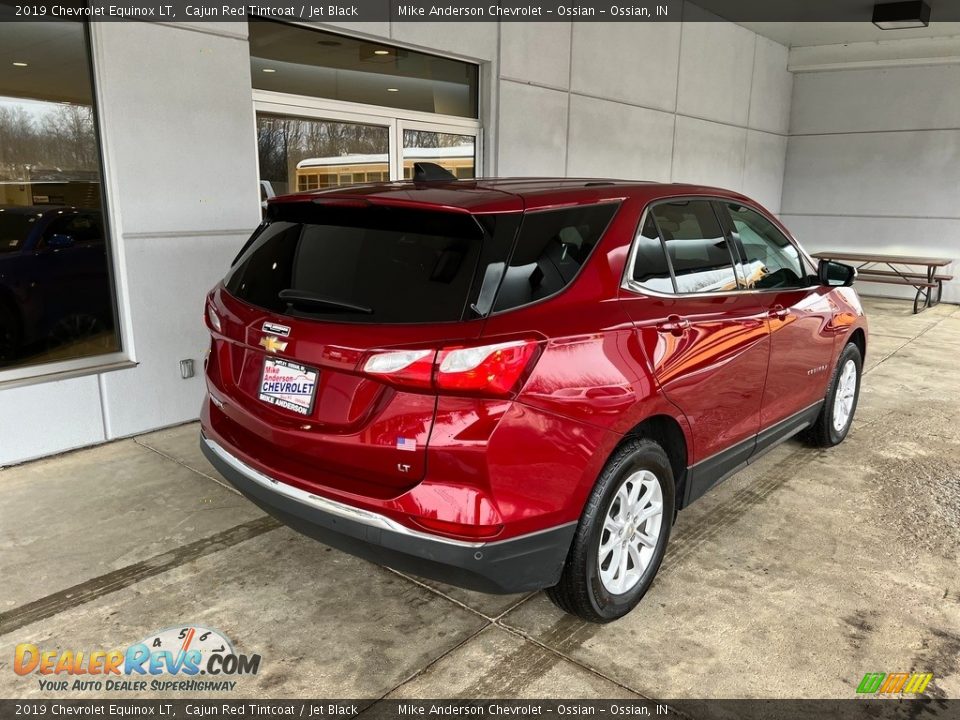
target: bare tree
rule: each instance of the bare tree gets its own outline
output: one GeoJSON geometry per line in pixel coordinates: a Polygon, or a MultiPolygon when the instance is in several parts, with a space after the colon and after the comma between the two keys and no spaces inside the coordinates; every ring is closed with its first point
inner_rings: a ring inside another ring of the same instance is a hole
{"type": "Polygon", "coordinates": [[[98,156],[92,108],[90,106],[50,103],[43,106],[43,113],[30,113],[23,105],[0,105],[0,169],[8,177],[29,182],[32,169],[54,170],[65,175],[76,172],[89,173],[98,171],[98,156]]]}

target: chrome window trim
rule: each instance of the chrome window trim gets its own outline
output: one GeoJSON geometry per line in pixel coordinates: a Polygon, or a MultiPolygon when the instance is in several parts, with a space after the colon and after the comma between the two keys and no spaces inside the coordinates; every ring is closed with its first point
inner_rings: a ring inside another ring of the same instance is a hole
{"type": "Polygon", "coordinates": [[[305,491],[278,480],[259,471],[242,461],[213,440],[201,434],[202,441],[221,459],[238,472],[259,485],[286,498],[320,511],[373,527],[427,541],[468,548],[480,548],[530,537],[571,525],[576,525],[576,521],[565,523],[531,533],[498,541],[463,541],[418,531],[402,525],[382,514],[349,505],[305,491]]]}
{"type": "MultiPolygon", "coordinates": [[[[632,272],[638,250],[638,238],[649,214],[653,208],[661,204],[697,200],[705,200],[711,202],[733,202],[749,208],[772,222],[775,227],[813,268],[817,266],[795,238],[767,213],[751,201],[744,201],[723,197],[704,195],[685,195],[658,199],[651,202],[645,207],[635,231],[622,275],[620,289],[637,295],[664,298],[694,298],[717,297],[756,294],[779,293],[791,290],[804,290],[808,288],[767,288],[755,289],[741,288],[736,290],[686,293],[665,293],[647,288],[632,279],[632,272]]],[[[669,255],[666,255],[669,268],[669,255]]],[[[812,284],[809,288],[819,287],[812,284]]],[[[735,268],[735,276],[739,279],[735,268]]],[[[665,255],[667,249],[663,248],[665,255]]],[[[671,281],[673,276],[671,268],[671,281]]]]}

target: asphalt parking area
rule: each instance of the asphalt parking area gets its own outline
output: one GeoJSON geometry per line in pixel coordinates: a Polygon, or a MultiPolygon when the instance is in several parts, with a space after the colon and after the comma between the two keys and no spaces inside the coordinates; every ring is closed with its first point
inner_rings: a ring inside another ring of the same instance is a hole
{"type": "MultiPolygon", "coordinates": [[[[47,649],[123,648],[163,628],[194,624],[220,629],[241,650],[263,656],[260,674],[239,680],[236,697],[615,697],[682,698],[743,697],[851,697],[864,672],[926,671],[934,674],[929,696],[960,697],[960,371],[960,307],[942,305],[913,317],[906,302],[867,300],[871,337],[857,419],[845,444],[824,452],[790,441],[717,488],[679,516],[660,576],[640,606],[624,620],[601,627],[562,614],[541,594],[490,597],[410,578],[334,551],[280,526],[222,484],[199,452],[195,423],[0,471],[0,697],[79,697],[40,689],[36,675],[21,677],[11,671],[15,645],[28,642],[47,649]]],[[[149,697],[152,693],[118,692],[113,697],[149,697]]]]}

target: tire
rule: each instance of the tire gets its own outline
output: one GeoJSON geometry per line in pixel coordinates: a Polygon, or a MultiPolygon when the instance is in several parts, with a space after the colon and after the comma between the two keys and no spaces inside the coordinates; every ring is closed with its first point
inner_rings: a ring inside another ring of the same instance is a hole
{"type": "Polygon", "coordinates": [[[637,438],[626,441],[607,462],[585,506],[558,585],[546,590],[547,596],[561,609],[590,622],[607,623],[624,616],[636,606],[650,587],[662,561],[675,512],[675,483],[669,459],[662,447],[652,440],[637,438]],[[621,526],[630,548],[614,539],[609,528],[617,524],[616,519],[632,513],[623,502],[631,496],[631,489],[638,493],[632,512],[651,515],[639,523],[627,522],[621,526]],[[613,559],[627,556],[625,569],[615,570],[613,559]],[[601,541],[611,549],[600,555],[601,541]],[[653,512],[659,494],[660,514],[653,512]]]}
{"type": "Polygon", "coordinates": [[[829,384],[823,408],[811,429],[810,436],[814,443],[821,447],[832,447],[842,442],[849,432],[856,410],[862,378],[862,356],[857,346],[851,342],[846,345],[841,353],[829,384]],[[849,409],[842,423],[837,416],[838,411],[842,413],[837,402],[837,394],[849,389],[842,380],[845,370],[852,363],[854,370],[853,378],[855,382],[852,394],[848,396],[849,409]]]}

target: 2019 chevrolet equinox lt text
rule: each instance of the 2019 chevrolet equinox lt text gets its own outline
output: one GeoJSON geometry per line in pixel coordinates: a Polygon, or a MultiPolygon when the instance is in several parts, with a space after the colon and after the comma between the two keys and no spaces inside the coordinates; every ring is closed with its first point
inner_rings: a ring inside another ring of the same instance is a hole
{"type": "Polygon", "coordinates": [[[677,511],[781,441],[803,431],[820,446],[836,445],[847,435],[856,407],[868,332],[849,266],[812,260],[774,217],[744,195],[713,188],[674,184],[564,179],[492,179],[373,184],[272,198],[264,220],[205,303],[212,341],[206,367],[208,394],[202,409],[202,449],[221,474],[249,498],[290,526],[339,549],[397,569],[488,592],[503,593],[545,588],[558,607],[602,623],[623,616],[641,600],[659,568],[677,511]]]}

